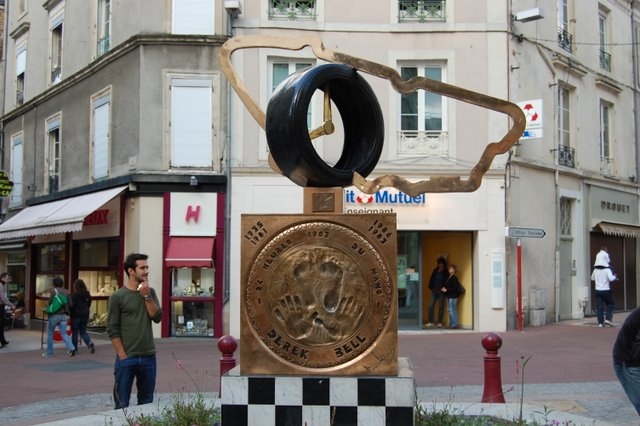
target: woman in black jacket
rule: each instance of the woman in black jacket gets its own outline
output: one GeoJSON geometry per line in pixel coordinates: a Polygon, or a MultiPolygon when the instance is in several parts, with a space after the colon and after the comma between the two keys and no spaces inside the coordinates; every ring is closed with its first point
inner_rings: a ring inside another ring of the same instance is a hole
{"type": "Polygon", "coordinates": [[[448,308],[450,321],[449,328],[454,329],[459,329],[458,323],[457,306],[458,299],[462,294],[462,286],[456,275],[457,270],[456,265],[450,264],[448,268],[449,275],[445,282],[444,286],[441,289],[441,293],[448,299],[448,308]]]}
{"type": "Polygon", "coordinates": [[[91,302],[91,295],[87,289],[86,285],[82,279],[77,279],[74,283],[74,290],[72,294],[71,314],[72,336],[72,342],[76,352],[78,348],[78,334],[80,336],[92,354],[95,352],[94,344],[91,340],[89,335],[87,332],[87,327],[89,319],[91,302]]]}

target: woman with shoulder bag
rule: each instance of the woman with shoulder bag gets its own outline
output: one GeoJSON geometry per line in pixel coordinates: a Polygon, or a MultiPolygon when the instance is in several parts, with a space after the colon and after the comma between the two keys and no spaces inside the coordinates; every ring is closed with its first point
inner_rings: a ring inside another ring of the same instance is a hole
{"type": "Polygon", "coordinates": [[[95,347],[87,331],[90,313],[90,308],[92,300],[89,292],[84,281],[82,279],[78,279],[74,282],[73,289],[71,309],[72,339],[73,346],[77,352],[78,348],[78,337],[80,337],[92,354],[95,352],[95,347]]]}
{"type": "Polygon", "coordinates": [[[445,282],[444,286],[441,289],[441,293],[447,298],[448,302],[449,320],[450,318],[449,327],[451,329],[459,329],[458,322],[457,306],[458,298],[464,293],[463,288],[456,275],[457,269],[456,265],[450,264],[448,268],[449,275],[445,282]]]}

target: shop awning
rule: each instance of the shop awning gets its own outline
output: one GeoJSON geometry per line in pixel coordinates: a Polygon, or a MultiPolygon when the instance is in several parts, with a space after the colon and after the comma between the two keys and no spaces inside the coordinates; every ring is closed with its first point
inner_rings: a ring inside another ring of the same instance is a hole
{"type": "Polygon", "coordinates": [[[0,240],[22,238],[40,235],[82,231],[84,218],[97,210],[128,187],[123,186],[101,191],[27,207],[0,225],[0,240]]]}
{"type": "Polygon", "coordinates": [[[171,267],[213,267],[214,247],[215,237],[171,237],[167,251],[165,262],[166,266],[171,267]]]}
{"type": "Polygon", "coordinates": [[[610,222],[600,221],[593,227],[602,231],[606,235],[620,236],[625,237],[636,238],[640,238],[640,226],[624,224],[610,222]]]}

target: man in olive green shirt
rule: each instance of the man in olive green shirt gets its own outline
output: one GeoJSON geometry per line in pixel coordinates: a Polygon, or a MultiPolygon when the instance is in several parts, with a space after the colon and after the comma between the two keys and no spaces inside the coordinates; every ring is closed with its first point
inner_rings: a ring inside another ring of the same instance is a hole
{"type": "Polygon", "coordinates": [[[126,258],[123,266],[128,279],[123,286],[109,297],[108,306],[107,333],[116,352],[115,369],[114,400],[116,409],[128,407],[134,378],[136,381],[138,405],[152,403],[155,390],[156,374],[156,351],[154,342],[151,322],[159,323],[162,317],[162,310],[160,306],[154,289],[149,286],[148,281],[149,267],[147,262],[148,256],[140,253],[131,253],[126,258]]]}

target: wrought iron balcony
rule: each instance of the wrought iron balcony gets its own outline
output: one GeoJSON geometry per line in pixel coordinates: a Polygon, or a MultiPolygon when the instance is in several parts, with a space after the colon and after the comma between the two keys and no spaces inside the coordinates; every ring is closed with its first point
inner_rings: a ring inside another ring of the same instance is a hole
{"type": "Polygon", "coordinates": [[[611,54],[606,52],[602,49],[600,49],[599,59],[600,61],[600,68],[607,71],[611,71],[611,54]]]}
{"type": "Polygon", "coordinates": [[[424,131],[398,130],[398,147],[397,151],[398,155],[443,156],[448,156],[448,145],[449,143],[447,131],[424,131]]]}
{"type": "Polygon", "coordinates": [[[268,14],[269,19],[282,19],[297,20],[302,19],[307,20],[316,18],[316,0],[270,0],[268,14]]]}
{"type": "Polygon", "coordinates": [[[20,90],[18,91],[16,91],[16,105],[22,105],[24,102],[24,91],[20,90]]]}
{"type": "Polygon", "coordinates": [[[399,8],[398,12],[399,22],[411,22],[446,21],[446,0],[399,0],[398,3],[399,8]]]}
{"type": "Polygon", "coordinates": [[[572,51],[572,40],[573,36],[567,31],[559,26],[558,31],[558,46],[571,53],[572,51]]]}
{"type": "Polygon", "coordinates": [[[567,167],[575,168],[575,149],[567,146],[562,145],[558,145],[558,165],[566,166],[567,167]]]}

